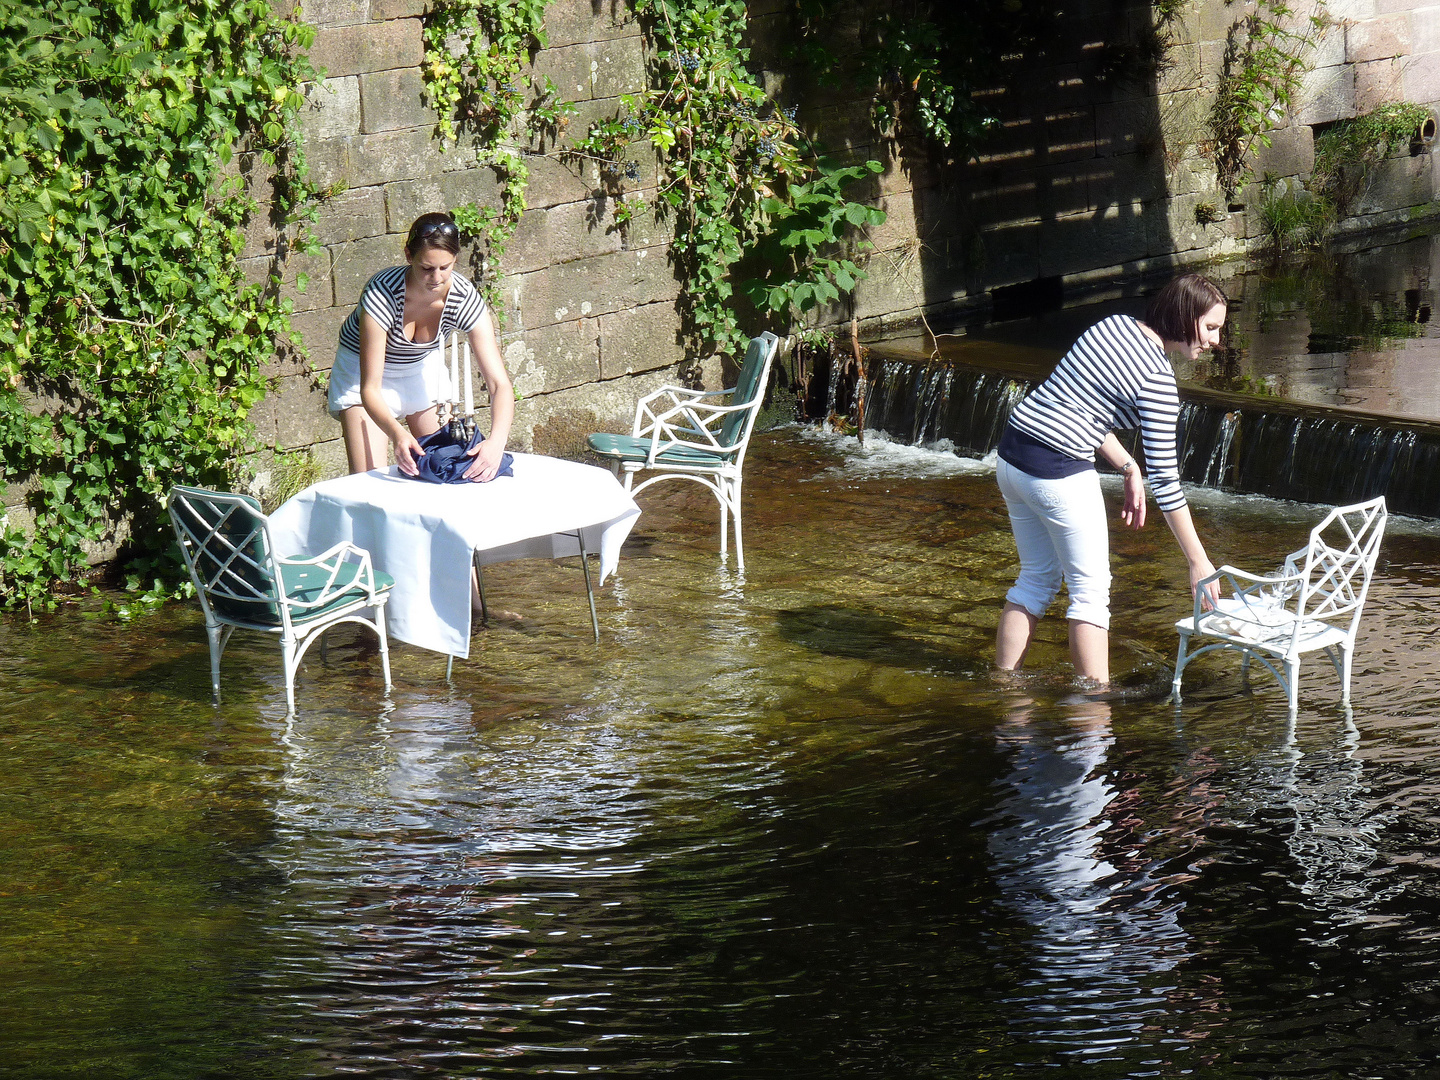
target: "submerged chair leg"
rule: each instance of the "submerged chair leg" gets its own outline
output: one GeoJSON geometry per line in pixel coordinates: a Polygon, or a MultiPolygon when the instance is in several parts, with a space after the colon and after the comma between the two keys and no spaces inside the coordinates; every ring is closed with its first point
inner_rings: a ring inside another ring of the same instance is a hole
{"type": "Polygon", "coordinates": [[[392,681],[388,653],[388,638],[385,613],[386,609],[385,603],[381,603],[374,608],[375,628],[378,636],[382,668],[384,679],[384,687],[387,692],[392,689],[392,681]]]}
{"type": "Polygon", "coordinates": [[[212,687],[213,700],[218,704],[220,697],[220,661],[224,646],[224,639],[228,636],[225,632],[226,628],[218,624],[213,625],[206,624],[206,631],[211,663],[212,687]]]}
{"type": "Polygon", "coordinates": [[[282,638],[281,644],[282,650],[282,664],[284,672],[286,687],[287,715],[293,715],[295,711],[294,684],[298,661],[294,642],[282,638]]]}
{"type": "Polygon", "coordinates": [[[743,551],[743,542],[741,508],[741,479],[737,476],[728,485],[729,498],[732,503],[732,510],[734,522],[735,544],[737,559],[737,569],[743,573],[745,567],[743,551]]]}
{"type": "Polygon", "coordinates": [[[1183,672],[1187,662],[1187,648],[1189,635],[1181,632],[1174,675],[1172,683],[1172,689],[1171,700],[1177,703],[1181,701],[1181,687],[1183,672]]]}
{"type": "Polygon", "coordinates": [[[1285,657],[1283,661],[1286,677],[1289,709],[1293,712],[1298,708],[1298,680],[1300,664],[1300,657],[1285,657]]]}

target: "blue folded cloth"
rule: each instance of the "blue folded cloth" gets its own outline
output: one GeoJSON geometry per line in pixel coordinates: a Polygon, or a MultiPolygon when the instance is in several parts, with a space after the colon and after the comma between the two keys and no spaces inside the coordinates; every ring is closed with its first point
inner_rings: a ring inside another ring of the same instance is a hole
{"type": "MultiPolygon", "coordinates": [[[[485,440],[483,434],[477,429],[467,445],[452,435],[448,425],[429,435],[417,439],[425,454],[417,459],[418,475],[411,478],[431,483],[446,484],[469,483],[463,474],[474,459],[466,452],[478,446],[485,440]]],[[[507,452],[502,455],[501,465],[496,475],[513,477],[513,456],[507,452]]]]}

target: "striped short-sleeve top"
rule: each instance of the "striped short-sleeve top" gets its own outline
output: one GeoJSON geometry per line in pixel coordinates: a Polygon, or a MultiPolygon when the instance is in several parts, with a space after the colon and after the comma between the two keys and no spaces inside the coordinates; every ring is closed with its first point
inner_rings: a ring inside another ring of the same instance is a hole
{"type": "Polygon", "coordinates": [[[452,274],[449,292],[441,314],[439,328],[433,340],[424,342],[409,341],[404,335],[405,282],[407,266],[403,265],[381,270],[370,278],[362,292],[359,304],[342,325],[339,336],[339,345],[358,353],[360,348],[359,324],[361,310],[371,315],[385,332],[385,360],[387,368],[403,370],[440,350],[453,329],[467,334],[479,321],[486,309],[485,301],[471,281],[459,273],[452,274]]]}
{"type": "Polygon", "coordinates": [[[1173,369],[1162,347],[1144,333],[1136,319],[1117,314],[1101,321],[1084,333],[1057,366],[1052,374],[1017,406],[1009,421],[1016,429],[1075,459],[1094,461],[1096,449],[1111,430],[1140,428],[1150,488],[1161,511],[1171,512],[1187,505],[1180,484],[1176,447],[1176,425],[1180,406],[1173,369]]]}

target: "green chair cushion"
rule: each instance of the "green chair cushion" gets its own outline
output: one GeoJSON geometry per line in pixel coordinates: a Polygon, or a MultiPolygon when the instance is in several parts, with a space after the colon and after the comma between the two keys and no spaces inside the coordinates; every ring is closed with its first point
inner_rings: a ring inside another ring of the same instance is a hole
{"type": "MultiPolygon", "coordinates": [[[[308,623],[367,596],[363,586],[354,585],[362,567],[356,563],[341,564],[334,586],[343,590],[324,605],[311,609],[291,610],[292,623],[308,623]]],[[[290,599],[305,602],[313,601],[320,596],[329,577],[329,571],[317,565],[295,565],[282,563],[279,568],[286,596],[290,599]]],[[[394,581],[390,575],[373,570],[376,592],[383,592],[393,587],[394,581]]]]}
{"type": "MultiPolygon", "coordinates": [[[[589,444],[596,453],[623,461],[647,461],[651,446],[651,438],[605,433],[595,433],[588,437],[589,444]]],[[[657,464],[682,465],[696,467],[718,467],[734,460],[734,453],[723,453],[690,446],[673,446],[657,456],[657,464]]]]}

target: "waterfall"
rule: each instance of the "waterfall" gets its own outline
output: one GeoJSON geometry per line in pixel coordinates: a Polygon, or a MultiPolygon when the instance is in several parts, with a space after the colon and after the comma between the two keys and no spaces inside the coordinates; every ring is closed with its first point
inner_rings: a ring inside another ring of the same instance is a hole
{"type": "MultiPolygon", "coordinates": [[[[1440,517],[1440,424],[1404,421],[1287,401],[1228,394],[1181,386],[1182,407],[1177,431],[1182,479],[1191,484],[1307,502],[1339,505],[1385,494],[1393,512],[1440,517]]],[[[980,456],[995,448],[1010,412],[1034,383],[1024,377],[942,361],[921,361],[882,357],[877,353],[869,372],[867,425],[897,440],[921,445],[949,439],[959,452],[980,456]]],[[[851,388],[830,377],[830,411],[849,397],[851,388]]],[[[1136,437],[1121,437],[1143,459],[1136,437]]]]}

